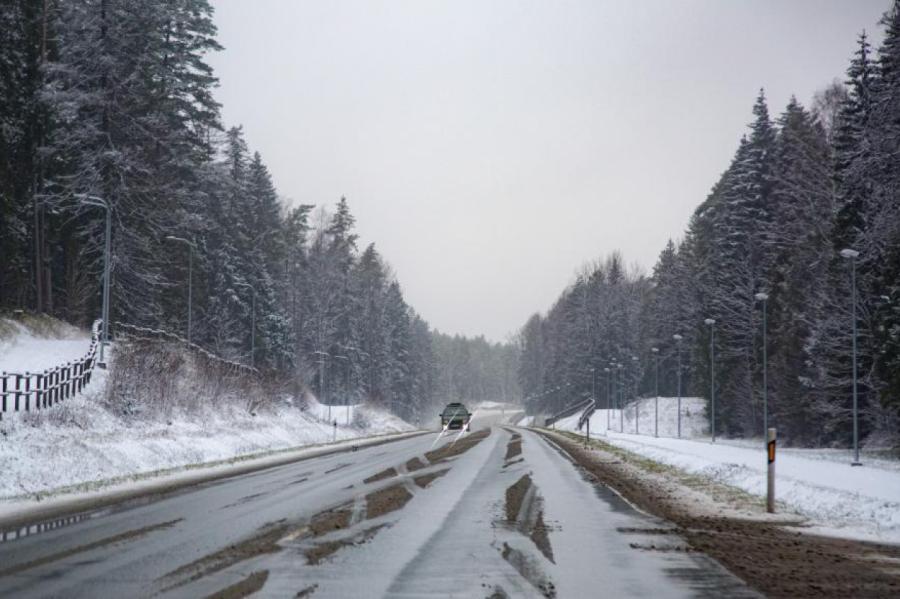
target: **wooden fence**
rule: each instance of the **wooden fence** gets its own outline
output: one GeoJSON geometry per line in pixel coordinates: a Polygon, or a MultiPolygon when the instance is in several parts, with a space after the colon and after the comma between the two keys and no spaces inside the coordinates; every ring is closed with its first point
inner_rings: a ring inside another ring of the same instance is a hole
{"type": "MultiPolygon", "coordinates": [[[[100,344],[100,329],[102,322],[99,320],[94,323],[91,342],[88,352],[82,358],[40,372],[9,373],[0,371],[0,421],[6,412],[30,411],[48,408],[79,393],[90,382],[93,370],[96,364],[96,354],[100,344]]],[[[198,357],[212,363],[216,363],[227,372],[237,375],[249,375],[255,377],[259,375],[258,369],[244,364],[224,359],[174,334],[160,330],[147,328],[116,322],[115,327],[118,336],[149,340],[176,342],[195,352],[198,357]]]]}
{"type": "Polygon", "coordinates": [[[9,373],[0,371],[0,420],[6,412],[30,411],[48,408],[79,393],[90,381],[96,361],[96,355],[100,342],[100,320],[93,325],[91,343],[87,353],[82,358],[39,372],[9,373]]]}

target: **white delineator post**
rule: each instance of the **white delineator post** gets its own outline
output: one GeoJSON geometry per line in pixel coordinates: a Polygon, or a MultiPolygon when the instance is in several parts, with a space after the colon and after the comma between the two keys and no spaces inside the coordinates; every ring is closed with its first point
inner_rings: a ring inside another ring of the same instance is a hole
{"type": "Polygon", "coordinates": [[[767,432],[767,456],[768,460],[767,479],[767,513],[775,513],[775,468],[776,446],[776,428],[769,428],[767,432]]]}

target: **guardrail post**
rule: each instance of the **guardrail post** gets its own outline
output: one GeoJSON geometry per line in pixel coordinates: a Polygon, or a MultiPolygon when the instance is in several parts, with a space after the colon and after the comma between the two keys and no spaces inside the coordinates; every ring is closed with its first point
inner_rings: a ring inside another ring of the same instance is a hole
{"type": "Polygon", "coordinates": [[[776,428],[769,428],[767,432],[767,456],[768,460],[767,479],[767,513],[775,513],[775,468],[776,446],[776,428]]]}

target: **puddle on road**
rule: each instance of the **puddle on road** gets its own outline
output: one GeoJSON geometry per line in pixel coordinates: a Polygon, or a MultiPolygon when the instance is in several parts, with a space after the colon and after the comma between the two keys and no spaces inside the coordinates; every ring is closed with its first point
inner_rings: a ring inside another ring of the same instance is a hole
{"type": "Polygon", "coordinates": [[[540,567],[533,558],[504,542],[502,547],[501,556],[526,580],[539,590],[544,597],[551,599],[556,598],[556,589],[552,581],[544,575],[540,567]]]}

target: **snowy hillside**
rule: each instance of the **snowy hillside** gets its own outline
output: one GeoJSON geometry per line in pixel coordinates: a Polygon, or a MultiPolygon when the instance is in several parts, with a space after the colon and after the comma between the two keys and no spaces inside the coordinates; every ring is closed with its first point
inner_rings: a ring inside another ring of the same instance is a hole
{"type": "MultiPolygon", "coordinates": [[[[120,356],[136,354],[180,365],[166,371],[166,405],[160,405],[161,396],[147,402],[146,395],[158,395],[159,382],[134,369],[130,374],[117,371],[116,352],[112,352],[109,371],[97,370],[83,394],[47,410],[6,414],[0,426],[0,499],[51,492],[78,485],[97,486],[97,482],[146,476],[153,473],[292,448],[408,430],[414,427],[382,410],[354,405],[348,425],[343,408],[332,408],[339,425],[334,428],[325,418],[328,409],[309,396],[296,401],[284,394],[259,397],[268,391],[259,385],[246,384],[233,388],[217,389],[215,396],[207,396],[206,381],[217,378],[177,346],[143,347],[120,356]],[[112,394],[108,384],[115,376],[120,381],[112,394]],[[129,385],[133,378],[140,392],[129,385]]],[[[90,340],[68,326],[41,331],[4,320],[2,363],[9,369],[45,368],[82,354],[90,340]]],[[[138,368],[132,360],[127,368],[138,368]]]]}
{"type": "Polygon", "coordinates": [[[91,338],[89,332],[48,317],[27,315],[16,319],[0,318],[0,371],[21,373],[40,371],[82,357],[88,350],[91,338]]]}

